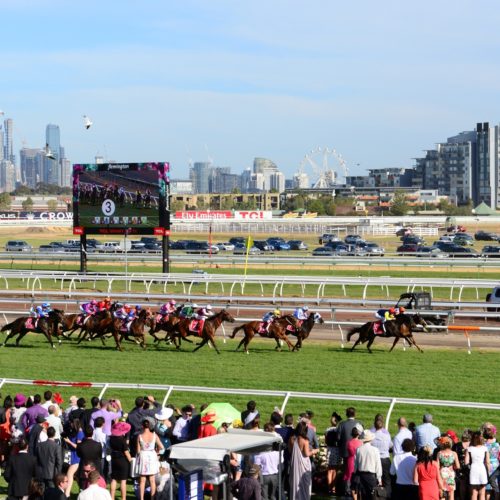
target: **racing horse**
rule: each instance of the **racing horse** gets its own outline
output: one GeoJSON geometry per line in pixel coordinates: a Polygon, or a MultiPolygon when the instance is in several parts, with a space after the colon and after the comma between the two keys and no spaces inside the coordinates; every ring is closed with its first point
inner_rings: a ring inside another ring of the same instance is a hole
{"type": "Polygon", "coordinates": [[[202,340],[192,352],[196,351],[206,344],[211,344],[215,349],[218,354],[221,354],[215,343],[215,335],[216,331],[224,321],[233,322],[235,321],[234,317],[225,309],[221,309],[220,311],[209,318],[205,320],[201,334],[197,331],[191,329],[192,321],[194,320],[188,318],[180,320],[175,326],[175,331],[171,336],[177,349],[179,349],[181,345],[176,343],[177,337],[183,340],[187,340],[187,335],[195,335],[201,337],[202,340]]]}
{"type": "Polygon", "coordinates": [[[374,325],[376,321],[369,322],[359,327],[354,328],[350,330],[347,336],[348,342],[355,333],[359,334],[358,338],[351,349],[352,352],[359,343],[367,342],[367,350],[372,353],[370,348],[376,337],[396,337],[389,352],[391,352],[400,339],[407,340],[410,346],[415,346],[420,352],[424,351],[417,345],[413,336],[413,329],[420,325],[423,327],[424,331],[428,332],[429,330],[425,321],[420,315],[416,314],[412,316],[404,314],[400,314],[392,321],[385,322],[386,329],[385,333],[377,335],[374,332],[374,325]]]}
{"type": "Polygon", "coordinates": [[[297,321],[295,317],[291,315],[287,315],[273,320],[269,327],[268,331],[263,330],[263,321],[251,321],[233,329],[233,334],[229,337],[233,339],[240,330],[243,330],[244,337],[240,342],[235,350],[237,351],[243,345],[246,353],[249,354],[248,345],[256,334],[266,338],[273,338],[276,342],[276,350],[281,350],[281,343],[285,341],[290,351],[293,347],[286,334],[287,328],[291,332],[296,331],[297,325],[297,321]]]}
{"type": "MultiPolygon", "coordinates": [[[[166,320],[159,312],[155,313],[151,319],[149,333],[154,339],[155,344],[161,340],[168,342],[172,340],[171,336],[175,334],[175,327],[183,318],[179,316],[182,306],[178,306],[174,312],[168,314],[166,320]],[[168,334],[165,337],[161,338],[156,335],[159,331],[164,331],[168,334]]],[[[184,339],[190,342],[190,340],[184,339]]]]}
{"type": "MultiPolygon", "coordinates": [[[[64,312],[55,308],[49,312],[47,317],[42,317],[37,320],[33,317],[21,317],[8,324],[4,325],[0,331],[10,331],[2,345],[5,346],[10,339],[17,335],[16,346],[19,346],[20,340],[29,332],[41,333],[46,337],[52,348],[55,348],[52,338],[53,335],[57,337],[59,336],[59,326],[64,316],[64,312]]],[[[57,340],[61,343],[60,339],[57,340]]]]}
{"type": "Polygon", "coordinates": [[[142,309],[137,317],[133,319],[128,329],[124,328],[121,322],[120,329],[120,343],[125,339],[134,342],[139,345],[144,349],[146,349],[145,340],[145,332],[144,334],[145,325],[150,322],[151,316],[151,312],[147,309],[142,309]]]}
{"type": "Polygon", "coordinates": [[[302,346],[302,341],[306,339],[309,335],[312,329],[316,323],[321,324],[325,323],[322,317],[319,313],[313,313],[311,312],[306,320],[303,321],[301,325],[297,328],[295,333],[291,332],[293,334],[297,336],[297,341],[292,350],[299,350],[302,346]]]}
{"type": "Polygon", "coordinates": [[[111,305],[110,310],[102,310],[91,316],[85,322],[82,328],[78,344],[82,342],[86,337],[90,340],[97,338],[100,338],[104,346],[105,344],[105,334],[110,333],[114,338],[117,350],[122,350],[120,340],[119,332],[122,322],[120,319],[115,317],[113,313],[119,307],[117,301],[111,305]]]}

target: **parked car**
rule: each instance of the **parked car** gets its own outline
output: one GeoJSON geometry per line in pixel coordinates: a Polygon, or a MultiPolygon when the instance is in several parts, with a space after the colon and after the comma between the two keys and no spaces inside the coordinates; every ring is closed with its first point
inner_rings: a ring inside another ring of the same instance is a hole
{"type": "Polygon", "coordinates": [[[326,233],[319,237],[319,244],[323,245],[329,242],[342,242],[341,238],[337,235],[328,233],[326,233]]]}
{"type": "Polygon", "coordinates": [[[313,256],[335,256],[334,252],[331,248],[324,246],[320,247],[318,247],[313,250],[312,253],[313,256]]]}
{"type": "Polygon", "coordinates": [[[338,244],[332,249],[334,257],[335,256],[345,256],[349,254],[349,250],[350,246],[342,243],[339,244],[338,244]]]}
{"type": "Polygon", "coordinates": [[[477,231],[474,236],[475,240],[480,241],[500,241],[500,235],[497,234],[492,232],[481,231],[477,231]]]}
{"type": "Polygon", "coordinates": [[[489,307],[486,309],[490,312],[500,312],[500,286],[496,286],[498,287],[493,288],[492,292],[487,294],[486,297],[486,301],[487,303],[496,304],[499,306],[497,307],[489,307]]]}
{"type": "Polygon", "coordinates": [[[276,251],[286,251],[290,250],[290,244],[286,243],[284,239],[280,238],[269,238],[266,240],[268,244],[273,246],[276,251]]]}
{"type": "Polygon", "coordinates": [[[8,252],[30,252],[33,250],[32,246],[27,243],[26,241],[22,240],[11,240],[6,242],[5,249],[8,252]]]}
{"type": "Polygon", "coordinates": [[[308,250],[308,245],[303,242],[304,241],[298,240],[291,240],[287,242],[290,247],[291,250],[308,250]]]}
{"type": "Polygon", "coordinates": [[[440,235],[439,241],[441,241],[451,243],[453,242],[453,238],[455,237],[455,234],[446,234],[441,236],[440,235]]]}
{"type": "Polygon", "coordinates": [[[417,235],[409,235],[401,237],[401,240],[403,244],[412,244],[421,245],[425,244],[424,239],[417,235]]]}
{"type": "Polygon", "coordinates": [[[234,244],[228,242],[224,242],[222,243],[216,243],[216,245],[219,249],[221,251],[230,251],[234,250],[234,244]]]}
{"type": "Polygon", "coordinates": [[[246,238],[242,237],[233,237],[229,239],[229,243],[230,243],[236,246],[238,244],[246,244],[246,238]]]}
{"type": "Polygon", "coordinates": [[[385,248],[380,246],[376,243],[372,242],[367,242],[363,245],[361,245],[365,252],[367,256],[378,256],[383,257],[385,252],[385,248]]]}
{"type": "Polygon", "coordinates": [[[214,254],[219,252],[219,249],[213,244],[211,248],[207,242],[197,241],[189,241],[185,249],[186,253],[191,254],[210,254],[210,253],[214,254]]]}
{"type": "Polygon", "coordinates": [[[53,242],[48,244],[39,246],[39,252],[42,253],[63,253],[66,251],[65,250],[64,246],[60,243],[56,245],[52,244],[56,242],[53,242]]]}
{"type": "MultiPolygon", "coordinates": [[[[239,243],[235,245],[233,252],[234,255],[246,255],[247,251],[247,246],[248,245],[239,243]]],[[[251,246],[248,250],[248,254],[251,255],[258,255],[262,253],[260,249],[255,246],[251,246]]]]}
{"type": "Polygon", "coordinates": [[[267,243],[267,241],[263,240],[253,240],[253,245],[263,252],[273,252],[275,249],[273,245],[267,243]]]}
{"type": "Polygon", "coordinates": [[[355,244],[359,242],[364,242],[364,240],[360,235],[352,234],[351,235],[347,235],[344,239],[344,242],[347,244],[355,244]]]}
{"type": "Polygon", "coordinates": [[[180,240],[176,241],[172,241],[170,247],[171,249],[178,250],[185,250],[189,241],[190,240],[180,240]]]}
{"type": "Polygon", "coordinates": [[[404,244],[398,247],[397,246],[396,252],[400,255],[410,254],[414,254],[417,252],[419,245],[412,243],[410,244],[404,244]]]}
{"type": "Polygon", "coordinates": [[[337,255],[343,255],[359,257],[363,257],[367,255],[367,253],[362,245],[347,245],[347,247],[345,253],[343,253],[343,248],[339,246],[336,250],[337,255]]]}
{"type": "Polygon", "coordinates": [[[488,258],[500,258],[500,246],[486,245],[488,246],[483,247],[482,251],[481,252],[482,256],[488,258]]]}
{"type": "Polygon", "coordinates": [[[116,241],[107,241],[109,242],[105,242],[97,247],[97,248],[100,252],[107,253],[116,253],[124,251],[121,245],[120,242],[116,241]]]}
{"type": "Polygon", "coordinates": [[[450,257],[461,258],[469,258],[467,257],[475,258],[480,257],[480,254],[475,250],[471,248],[458,245],[457,245],[447,251],[449,252],[450,257]]]}
{"type": "Polygon", "coordinates": [[[458,233],[454,236],[453,241],[453,243],[462,246],[472,246],[474,242],[474,241],[472,237],[466,233],[458,233]]]}
{"type": "Polygon", "coordinates": [[[141,253],[146,251],[145,244],[144,242],[136,240],[131,240],[130,243],[131,245],[129,251],[135,253],[141,253]]]}
{"type": "Polygon", "coordinates": [[[439,249],[438,247],[434,246],[419,246],[417,250],[416,255],[417,257],[434,258],[445,258],[449,257],[448,253],[445,252],[439,249]]]}

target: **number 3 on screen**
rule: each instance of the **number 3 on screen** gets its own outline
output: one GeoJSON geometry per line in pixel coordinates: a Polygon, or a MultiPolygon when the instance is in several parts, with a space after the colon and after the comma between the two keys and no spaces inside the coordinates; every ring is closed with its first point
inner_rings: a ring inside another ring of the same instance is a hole
{"type": "Polygon", "coordinates": [[[102,206],[102,211],[105,216],[110,216],[114,214],[115,210],[115,204],[112,200],[108,199],[107,199],[103,201],[102,206]]]}

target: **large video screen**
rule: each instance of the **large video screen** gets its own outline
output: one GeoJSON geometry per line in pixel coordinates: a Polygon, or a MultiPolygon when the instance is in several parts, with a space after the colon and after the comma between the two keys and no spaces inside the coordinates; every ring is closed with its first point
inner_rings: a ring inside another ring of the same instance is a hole
{"type": "Polygon", "coordinates": [[[73,209],[74,233],[79,234],[147,234],[160,234],[169,229],[168,195],[169,191],[169,164],[162,162],[153,163],[137,163],[73,164],[73,209]]]}

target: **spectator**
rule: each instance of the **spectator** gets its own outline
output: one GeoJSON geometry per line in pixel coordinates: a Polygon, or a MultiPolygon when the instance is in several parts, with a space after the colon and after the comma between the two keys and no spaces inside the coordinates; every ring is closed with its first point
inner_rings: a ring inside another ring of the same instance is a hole
{"type": "Polygon", "coordinates": [[[457,454],[452,449],[452,439],[447,436],[441,436],[437,441],[439,450],[437,454],[437,461],[440,468],[440,473],[444,491],[447,492],[447,496],[448,500],[454,500],[454,496],[456,488],[455,470],[459,470],[460,466],[457,454]]]}
{"type": "Polygon", "coordinates": [[[69,406],[64,410],[63,417],[63,424],[64,424],[69,420],[69,416],[73,410],[79,409],[78,408],[77,402],[78,400],[77,396],[73,395],[69,397],[69,406]]]}
{"type": "Polygon", "coordinates": [[[55,435],[54,439],[57,443],[61,443],[61,432],[63,432],[63,427],[62,422],[60,417],[56,415],[57,408],[56,405],[49,405],[48,410],[49,415],[47,416],[45,420],[49,426],[53,427],[55,431],[55,435]]]}
{"type": "MultiPolygon", "coordinates": [[[[254,459],[254,464],[258,465],[261,470],[262,482],[261,495],[263,500],[278,500],[278,485],[280,462],[280,452],[271,450],[256,455],[254,459]]],[[[274,433],[275,429],[273,424],[269,422],[264,425],[264,431],[274,433]]]]}
{"type": "Polygon", "coordinates": [[[95,427],[92,436],[92,440],[100,444],[102,449],[101,460],[101,473],[106,475],[105,466],[105,460],[107,453],[107,445],[108,437],[103,433],[104,417],[97,417],[94,422],[95,427]]]}
{"type": "Polygon", "coordinates": [[[423,417],[423,423],[416,428],[416,446],[418,451],[425,446],[430,446],[432,453],[436,447],[435,440],[441,436],[439,428],[433,425],[433,418],[431,414],[425,414],[423,417]]]}
{"type": "Polygon", "coordinates": [[[33,398],[33,405],[26,409],[22,417],[22,424],[24,429],[28,429],[35,424],[38,416],[43,416],[44,418],[48,416],[48,412],[45,408],[41,406],[41,396],[37,393],[33,398]]]}
{"type": "Polygon", "coordinates": [[[129,475],[129,465],[132,459],[129,449],[128,441],[126,437],[131,429],[131,425],[125,422],[117,422],[112,425],[111,435],[109,439],[109,449],[111,456],[111,496],[113,500],[115,499],[116,489],[118,482],[120,485],[121,500],[126,500],[126,482],[129,475]]]}
{"type": "Polygon", "coordinates": [[[363,444],[359,437],[361,433],[357,427],[353,427],[351,433],[351,438],[347,445],[348,455],[345,461],[344,473],[343,477],[345,494],[349,494],[348,493],[356,490],[356,487],[352,488],[352,478],[354,471],[354,467],[356,452],[359,447],[363,444]]]}
{"type": "Polygon", "coordinates": [[[30,482],[28,492],[27,500],[43,500],[44,488],[44,483],[35,478],[33,478],[30,482]]]}
{"type": "MultiPolygon", "coordinates": [[[[80,459],[80,465],[90,462],[95,463],[98,471],[102,474],[102,448],[101,444],[96,441],[92,439],[93,431],[92,427],[87,426],[84,431],[85,436],[83,440],[79,443],[77,445],[76,451],[78,456],[80,459]]],[[[83,476],[80,472],[80,479],[83,476]]],[[[81,466],[80,471],[81,473],[81,466]]]]}
{"type": "Polygon", "coordinates": [[[499,488],[497,478],[493,475],[499,466],[500,452],[500,446],[496,439],[496,427],[490,422],[485,422],[481,428],[485,446],[488,449],[490,465],[488,471],[489,483],[486,488],[486,492],[493,490],[494,493],[493,498],[497,498],[499,493],[499,488]]]}
{"type": "Polygon", "coordinates": [[[234,482],[231,487],[231,492],[240,500],[261,500],[261,486],[259,481],[260,467],[255,464],[250,467],[247,475],[234,482]]]}
{"type": "Polygon", "coordinates": [[[57,473],[54,479],[55,486],[50,488],[46,489],[44,493],[43,500],[67,500],[65,492],[66,487],[68,480],[67,476],[62,473],[57,473]]]}
{"type": "Polygon", "coordinates": [[[382,468],[382,485],[386,488],[387,497],[391,498],[391,486],[390,467],[391,469],[390,450],[393,445],[389,432],[385,429],[382,415],[378,414],[375,419],[374,424],[374,434],[375,438],[372,443],[372,446],[378,449],[382,468]]]}
{"type": "Polygon", "coordinates": [[[258,410],[256,408],[256,402],[253,400],[249,400],[251,401],[248,401],[246,410],[241,413],[241,419],[244,425],[245,430],[246,429],[250,429],[251,422],[257,417],[260,415],[258,410]]]}
{"type": "Polygon", "coordinates": [[[331,414],[330,422],[331,426],[327,428],[325,432],[325,442],[327,446],[327,481],[329,493],[332,495],[336,495],[336,480],[338,469],[340,464],[339,441],[338,425],[342,419],[335,411],[331,414]]]}
{"type": "Polygon", "coordinates": [[[406,420],[404,417],[400,417],[397,422],[398,428],[398,433],[394,436],[393,441],[393,454],[396,455],[403,453],[402,444],[404,440],[408,439],[413,440],[413,436],[412,432],[408,429],[408,425],[406,420]]]}
{"type": "Polygon", "coordinates": [[[208,407],[208,404],[204,403],[200,406],[200,413],[194,414],[189,422],[189,431],[188,440],[198,439],[199,430],[202,424],[201,420],[202,416],[202,412],[208,407]]]}
{"type": "Polygon", "coordinates": [[[77,453],[77,445],[84,439],[84,434],[81,428],[80,421],[77,417],[71,421],[68,435],[63,439],[70,451],[70,457],[69,466],[67,472],[68,482],[66,488],[66,496],[69,497],[70,495],[75,473],[78,470],[80,459],[77,453]]]}
{"type": "Polygon", "coordinates": [[[459,460],[460,468],[456,471],[456,475],[458,496],[461,500],[469,498],[468,490],[469,492],[469,466],[465,464],[465,457],[467,453],[471,438],[471,432],[469,429],[465,429],[461,437],[461,441],[454,445],[452,449],[456,452],[459,460]]]}
{"type": "Polygon", "coordinates": [[[8,491],[9,499],[27,497],[29,493],[29,487],[31,480],[35,477],[37,472],[36,467],[37,463],[36,458],[28,453],[28,443],[23,439],[18,443],[19,450],[18,454],[10,456],[4,474],[5,479],[8,484],[8,491]]]}
{"type": "Polygon", "coordinates": [[[201,417],[201,421],[202,425],[199,429],[198,438],[202,438],[212,436],[217,434],[217,430],[214,425],[214,423],[217,418],[216,412],[213,410],[208,410],[206,414],[201,417]]]}
{"type": "Polygon", "coordinates": [[[26,397],[21,393],[17,393],[14,398],[14,406],[11,410],[11,417],[14,417],[14,423],[20,431],[24,433],[25,429],[22,423],[22,417],[26,410],[26,397]]]}
{"type": "Polygon", "coordinates": [[[290,467],[290,496],[295,500],[309,499],[311,495],[312,483],[312,470],[310,457],[318,453],[320,449],[310,449],[307,423],[301,420],[296,426],[295,433],[290,440],[289,447],[291,456],[290,467]]]}
{"type": "Polygon", "coordinates": [[[369,430],[365,430],[361,435],[361,440],[363,444],[356,450],[356,455],[354,465],[354,471],[357,475],[359,479],[359,490],[363,499],[372,497],[372,492],[378,484],[382,484],[382,468],[379,451],[371,444],[376,436],[369,430]]]}
{"type": "Polygon", "coordinates": [[[53,427],[48,427],[47,434],[48,439],[44,442],[40,443],[37,448],[36,455],[39,470],[38,477],[43,480],[43,482],[46,488],[50,488],[54,487],[54,477],[62,471],[63,461],[61,446],[55,440],[56,432],[53,427]]]}
{"type": "Polygon", "coordinates": [[[443,490],[443,486],[437,461],[433,460],[433,452],[430,445],[424,445],[418,450],[417,460],[414,471],[414,483],[418,485],[420,499],[424,500],[439,500],[441,491],[443,490]]]}
{"type": "Polygon", "coordinates": [[[192,407],[189,405],[185,405],[181,411],[181,416],[177,420],[174,427],[172,434],[176,442],[187,442],[189,435],[189,427],[190,421],[192,417],[192,407]]]}
{"type": "Polygon", "coordinates": [[[91,405],[91,408],[85,409],[83,413],[82,420],[82,427],[85,428],[89,425],[90,425],[92,415],[100,409],[100,401],[98,397],[97,396],[93,396],[90,401],[91,405]]]}
{"type": "Polygon", "coordinates": [[[103,431],[107,436],[111,436],[111,426],[114,421],[122,416],[121,402],[117,399],[110,400],[102,399],[100,403],[100,410],[96,411],[91,415],[90,420],[91,427],[95,427],[94,423],[96,418],[103,417],[105,421],[103,427],[103,431]]]}
{"type": "Polygon", "coordinates": [[[150,417],[146,417],[143,421],[143,430],[138,439],[137,446],[137,469],[139,476],[139,500],[144,500],[144,496],[147,479],[149,481],[151,497],[154,498],[156,488],[155,477],[159,470],[158,450],[163,452],[163,446],[159,438],[154,432],[155,424],[155,420],[150,417]]]}
{"type": "Polygon", "coordinates": [[[42,442],[47,440],[45,417],[39,414],[36,418],[36,423],[31,426],[28,436],[29,452],[32,456],[36,456],[38,444],[42,442]]]}
{"type": "Polygon", "coordinates": [[[465,464],[470,466],[469,482],[471,490],[471,496],[472,500],[476,500],[477,498],[484,499],[485,497],[486,484],[488,483],[488,479],[487,472],[490,466],[488,450],[484,444],[481,432],[474,432],[472,435],[470,444],[465,459],[465,464]]]}
{"type": "Polygon", "coordinates": [[[164,448],[164,449],[168,449],[171,444],[172,428],[172,423],[170,419],[173,414],[173,409],[168,407],[163,407],[160,412],[154,415],[156,421],[155,432],[157,433],[164,448]]]}
{"type": "Polygon", "coordinates": [[[414,482],[414,471],[417,458],[412,454],[415,450],[415,444],[411,438],[407,438],[401,443],[402,453],[394,454],[390,472],[393,477],[395,476],[395,486],[392,497],[395,500],[418,500],[418,487],[414,482]]]}
{"type": "Polygon", "coordinates": [[[106,488],[106,482],[103,476],[99,472],[96,463],[90,461],[85,462],[81,462],[82,466],[82,474],[81,489],[86,489],[89,485],[89,475],[94,472],[96,472],[99,474],[98,485],[102,487],[102,488],[106,488]]]}
{"type": "MultiPolygon", "coordinates": [[[[341,422],[338,427],[339,439],[339,452],[344,464],[345,464],[349,455],[347,446],[349,441],[352,439],[352,428],[357,427],[360,435],[363,431],[363,427],[360,421],[356,419],[356,411],[354,407],[348,407],[345,411],[346,419],[341,422]]],[[[350,485],[344,482],[344,488],[346,492],[350,490],[350,485]]],[[[346,476],[345,469],[344,470],[344,476],[346,476]]]]}
{"type": "Polygon", "coordinates": [[[53,400],[53,393],[49,390],[48,390],[44,392],[44,402],[40,405],[43,407],[48,411],[50,406],[55,406],[54,415],[59,416],[61,412],[59,405],[55,402],[53,400]]]}
{"type": "Polygon", "coordinates": [[[110,493],[103,487],[99,486],[98,482],[100,475],[98,471],[94,469],[89,475],[89,486],[83,491],[78,495],[78,500],[111,500],[110,493]]]}

